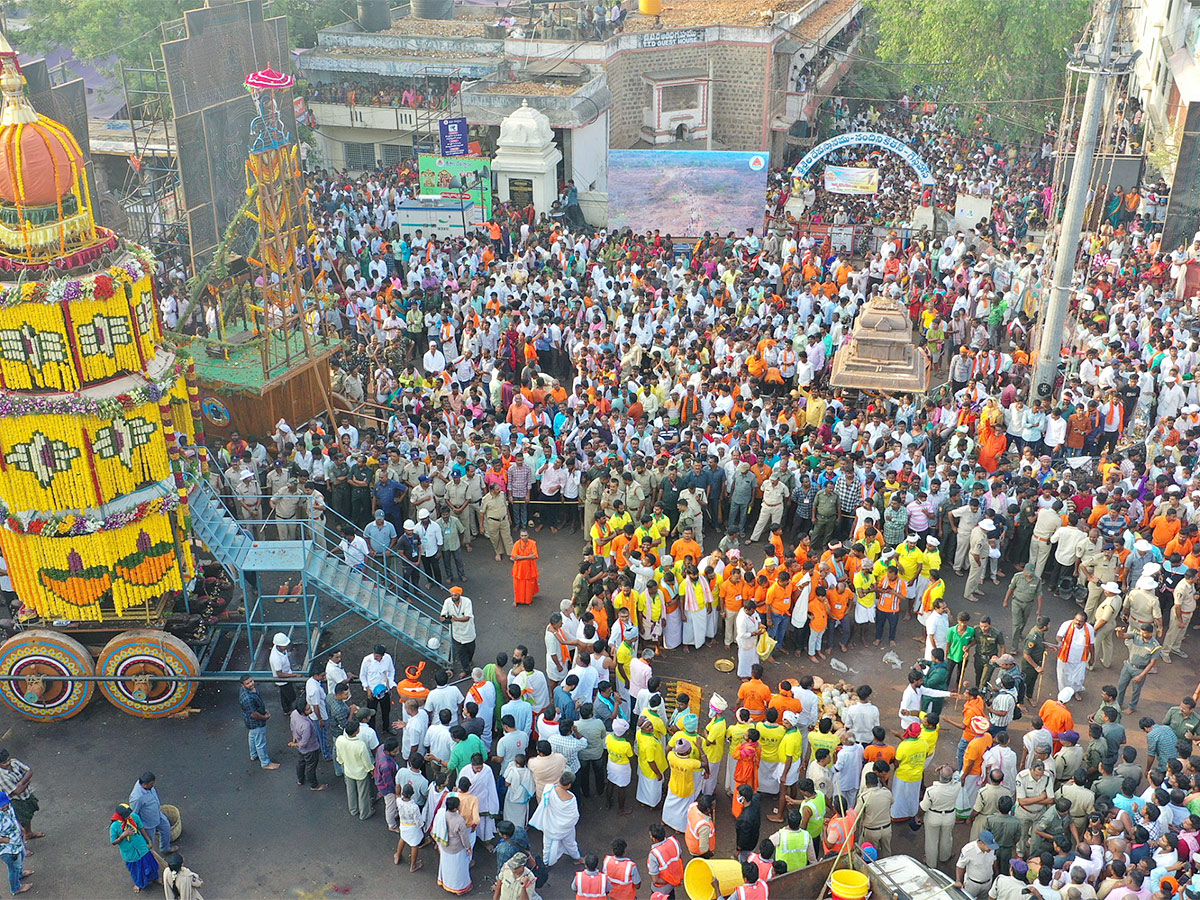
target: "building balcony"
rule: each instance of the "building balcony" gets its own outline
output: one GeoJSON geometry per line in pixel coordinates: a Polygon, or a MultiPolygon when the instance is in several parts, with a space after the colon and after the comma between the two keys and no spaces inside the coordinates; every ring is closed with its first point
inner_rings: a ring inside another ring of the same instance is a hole
{"type": "Polygon", "coordinates": [[[308,107],[315,119],[318,127],[336,127],[359,128],[399,132],[410,132],[418,130],[419,123],[432,121],[433,129],[437,128],[438,112],[401,107],[352,106],[345,104],[318,102],[309,102],[308,107]]]}

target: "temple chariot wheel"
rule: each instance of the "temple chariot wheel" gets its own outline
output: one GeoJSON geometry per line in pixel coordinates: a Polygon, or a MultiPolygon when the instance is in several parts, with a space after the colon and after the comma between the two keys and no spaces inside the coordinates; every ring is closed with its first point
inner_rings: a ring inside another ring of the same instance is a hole
{"type": "Polygon", "coordinates": [[[22,676],[17,680],[0,681],[0,701],[25,718],[36,721],[64,720],[78,714],[90,701],[95,689],[95,682],[86,679],[95,672],[91,655],[83,645],[69,636],[46,629],[31,629],[10,637],[0,645],[0,674],[22,676]],[[43,676],[63,677],[70,680],[45,680],[43,676]]]}
{"type": "Polygon", "coordinates": [[[106,644],[96,660],[96,674],[104,676],[119,676],[122,680],[99,682],[99,690],[111,704],[124,712],[143,718],[165,717],[186,708],[195,695],[198,685],[195,679],[200,673],[199,661],[189,646],[174,635],[154,629],[134,629],[117,635],[106,644]],[[169,677],[169,681],[152,681],[150,677],[169,677]]]}

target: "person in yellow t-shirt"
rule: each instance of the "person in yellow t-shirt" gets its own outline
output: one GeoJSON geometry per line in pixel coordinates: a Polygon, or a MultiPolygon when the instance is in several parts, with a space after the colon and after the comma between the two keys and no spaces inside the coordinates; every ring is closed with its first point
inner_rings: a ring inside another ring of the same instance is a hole
{"type": "Polygon", "coordinates": [[[631,760],[634,754],[633,746],[629,740],[625,738],[629,728],[628,721],[619,718],[614,720],[611,733],[605,737],[605,747],[607,751],[607,767],[606,808],[612,809],[614,794],[616,794],[619,815],[629,815],[632,811],[625,808],[627,788],[632,778],[631,760]]]}
{"type": "Polygon", "coordinates": [[[779,708],[767,708],[765,716],[765,721],[758,726],[761,755],[759,770],[759,792],[767,794],[774,794],[779,792],[784,767],[781,752],[781,745],[787,729],[779,722],[779,708]]]}
{"type": "Polygon", "coordinates": [[[891,815],[893,822],[905,821],[917,815],[919,804],[921,783],[928,752],[928,743],[921,738],[922,728],[918,723],[911,723],[903,734],[903,738],[896,748],[894,777],[892,785],[893,801],[891,815]]]}
{"type": "Polygon", "coordinates": [[[667,759],[670,774],[666,796],[662,812],[662,822],[679,833],[685,833],[687,828],[687,809],[698,794],[699,784],[698,778],[708,766],[706,761],[695,758],[693,754],[695,749],[691,741],[684,737],[680,737],[674,743],[667,759]]]}
{"type": "Polygon", "coordinates": [[[725,745],[729,725],[725,717],[727,703],[721,696],[710,697],[710,711],[712,716],[706,726],[701,743],[702,752],[709,765],[709,772],[705,777],[701,787],[701,794],[713,794],[716,788],[721,762],[725,752],[725,745]]]}
{"type": "Polygon", "coordinates": [[[636,741],[639,775],[636,796],[638,801],[651,808],[656,807],[662,798],[663,784],[667,769],[667,761],[661,740],[656,733],[655,723],[648,717],[643,716],[639,726],[636,741]]]}

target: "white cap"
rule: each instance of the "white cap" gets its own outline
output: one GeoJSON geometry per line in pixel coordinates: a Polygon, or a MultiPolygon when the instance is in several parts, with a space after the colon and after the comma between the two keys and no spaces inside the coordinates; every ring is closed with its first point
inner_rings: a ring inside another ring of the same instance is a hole
{"type": "Polygon", "coordinates": [[[715,715],[726,710],[728,706],[728,702],[719,693],[715,693],[710,697],[709,704],[710,713],[715,715]]]}
{"type": "Polygon", "coordinates": [[[429,518],[430,514],[428,509],[422,509],[419,511],[418,518],[421,520],[425,520],[429,518]]]}
{"type": "Polygon", "coordinates": [[[290,640],[286,634],[282,632],[276,632],[273,637],[273,645],[276,647],[286,647],[290,645],[290,640]]]}
{"type": "Polygon", "coordinates": [[[1140,577],[1152,578],[1162,570],[1162,566],[1157,563],[1151,563],[1144,566],[1140,577]]]}
{"type": "Polygon", "coordinates": [[[1149,551],[1152,546],[1150,542],[1144,539],[1135,540],[1134,548],[1138,551],[1144,553],[1149,551]]]}
{"type": "Polygon", "coordinates": [[[415,528],[415,524],[412,519],[407,519],[403,524],[403,528],[406,530],[411,530],[415,528]]]}
{"type": "Polygon", "coordinates": [[[1070,687],[1063,687],[1057,696],[1057,700],[1061,703],[1068,703],[1074,696],[1074,689],[1070,687]]]}
{"type": "Polygon", "coordinates": [[[1138,579],[1135,585],[1136,588],[1141,590],[1150,591],[1155,590],[1157,586],[1153,578],[1144,575],[1138,579]]]}
{"type": "Polygon", "coordinates": [[[1121,592],[1118,584],[1114,582],[1107,582],[1102,585],[1102,589],[1106,592],[1115,594],[1121,592]]]}
{"type": "Polygon", "coordinates": [[[907,541],[911,542],[915,542],[919,540],[919,536],[913,533],[907,534],[907,541]]]}
{"type": "Polygon", "coordinates": [[[995,530],[995,523],[990,519],[985,519],[980,522],[980,527],[985,531],[991,531],[995,530]]]}
{"type": "Polygon", "coordinates": [[[940,546],[940,541],[936,538],[931,536],[926,538],[926,543],[928,547],[936,548],[936,547],[940,546]]]}

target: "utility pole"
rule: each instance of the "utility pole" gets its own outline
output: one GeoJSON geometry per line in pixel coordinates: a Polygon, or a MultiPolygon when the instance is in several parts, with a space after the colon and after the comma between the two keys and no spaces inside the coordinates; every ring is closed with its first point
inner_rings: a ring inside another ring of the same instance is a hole
{"type": "Polygon", "coordinates": [[[1119,17],[1120,0],[1099,0],[1102,7],[1089,51],[1068,65],[1077,71],[1089,73],[1089,81],[1085,97],[1064,214],[1057,244],[1050,298],[1040,338],[1039,354],[1034,372],[1029,399],[1049,400],[1052,395],[1059,365],[1078,249],[1088,198],[1096,151],[1098,127],[1108,83],[1114,73],[1112,67],[1113,45],[1119,17]]]}

